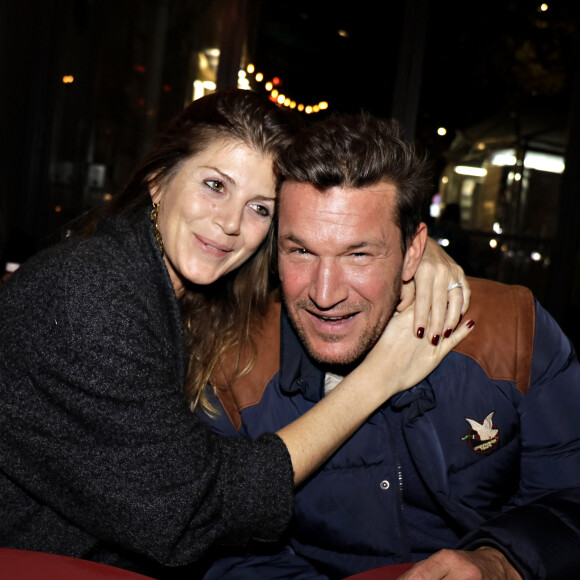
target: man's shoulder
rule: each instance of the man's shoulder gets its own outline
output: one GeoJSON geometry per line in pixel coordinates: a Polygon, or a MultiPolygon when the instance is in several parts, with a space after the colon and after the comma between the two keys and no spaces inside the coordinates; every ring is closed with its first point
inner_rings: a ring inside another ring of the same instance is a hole
{"type": "Polygon", "coordinates": [[[472,294],[469,308],[463,319],[473,319],[476,325],[472,333],[455,348],[455,352],[468,356],[477,362],[491,379],[513,381],[520,392],[525,393],[529,385],[533,350],[535,327],[535,301],[531,291],[523,286],[508,285],[486,279],[469,278],[472,294]]]}
{"type": "Polygon", "coordinates": [[[256,348],[256,360],[250,372],[239,380],[234,386],[238,407],[240,411],[259,402],[268,384],[280,368],[280,330],[281,302],[277,294],[272,297],[267,314],[263,318],[252,333],[256,348]]]}
{"type": "MultiPolygon", "coordinates": [[[[235,428],[239,429],[242,423],[241,412],[245,409],[259,404],[268,385],[279,370],[280,364],[280,321],[282,305],[278,293],[272,295],[267,313],[259,322],[252,331],[252,336],[256,349],[254,362],[249,372],[245,374],[230,385],[226,380],[220,381],[220,377],[212,377],[212,383],[216,390],[216,395],[235,428]]],[[[225,377],[229,375],[228,369],[222,368],[221,377],[225,377]]],[[[242,352],[242,358],[248,353],[242,352]]],[[[225,368],[225,360],[221,365],[225,368]]]]}
{"type": "Polygon", "coordinates": [[[535,307],[535,302],[531,289],[518,285],[510,285],[490,280],[479,278],[468,278],[472,294],[469,308],[465,317],[478,317],[483,322],[496,325],[512,327],[522,323],[521,316],[528,317],[534,313],[535,307]]]}

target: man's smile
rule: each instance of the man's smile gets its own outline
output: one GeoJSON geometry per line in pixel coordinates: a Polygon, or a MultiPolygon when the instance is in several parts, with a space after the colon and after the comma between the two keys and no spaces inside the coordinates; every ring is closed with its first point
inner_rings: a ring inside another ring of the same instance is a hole
{"type": "Polygon", "coordinates": [[[319,314],[311,311],[308,311],[309,314],[325,322],[340,322],[354,318],[358,313],[358,312],[345,315],[331,316],[319,314]]]}

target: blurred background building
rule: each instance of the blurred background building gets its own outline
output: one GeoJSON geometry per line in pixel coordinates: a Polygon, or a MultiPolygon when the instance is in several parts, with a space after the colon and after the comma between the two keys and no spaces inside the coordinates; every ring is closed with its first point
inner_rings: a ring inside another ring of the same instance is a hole
{"type": "Polygon", "coordinates": [[[550,3],[522,0],[490,0],[484,3],[380,0],[345,4],[334,1],[194,0],[53,0],[49,2],[0,0],[0,72],[2,76],[0,142],[0,263],[20,262],[63,235],[72,219],[107,200],[123,186],[137,160],[148,150],[157,132],[192,99],[221,87],[241,86],[266,94],[309,120],[318,116],[363,110],[399,119],[419,150],[428,152],[434,163],[433,195],[425,212],[433,236],[473,275],[529,286],[576,343],[580,346],[580,4],[574,0],[554,0],[550,3]]]}

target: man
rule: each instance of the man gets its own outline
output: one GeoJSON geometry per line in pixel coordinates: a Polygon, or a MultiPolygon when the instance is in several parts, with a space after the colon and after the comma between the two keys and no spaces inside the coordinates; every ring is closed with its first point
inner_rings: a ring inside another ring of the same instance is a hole
{"type": "MultiPolygon", "coordinates": [[[[403,577],[410,579],[573,579],[580,561],[580,368],[571,344],[527,289],[473,279],[469,317],[477,322],[474,330],[425,381],[389,400],[297,494],[295,516],[287,548],[272,556],[262,550],[243,559],[228,558],[216,563],[208,578],[344,577],[363,570],[408,561],[422,561],[403,577]]],[[[363,115],[323,121],[305,130],[280,168],[284,178],[279,203],[279,268],[285,308],[275,304],[268,322],[257,337],[259,357],[253,372],[231,387],[218,385],[217,391],[224,412],[213,421],[216,429],[256,437],[266,431],[278,429],[308,410],[354,366],[377,340],[396,308],[403,284],[412,279],[424,249],[427,232],[421,217],[425,187],[425,164],[403,140],[395,124],[363,115]]]]}

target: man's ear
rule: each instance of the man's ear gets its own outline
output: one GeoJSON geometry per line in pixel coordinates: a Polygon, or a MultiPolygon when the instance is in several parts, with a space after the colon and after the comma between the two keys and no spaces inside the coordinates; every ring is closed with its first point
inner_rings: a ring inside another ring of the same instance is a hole
{"type": "Polygon", "coordinates": [[[402,278],[403,282],[409,282],[414,276],[421,261],[426,244],[427,238],[427,227],[425,223],[421,223],[417,229],[415,234],[412,240],[408,246],[404,258],[402,272],[402,278]]]}

